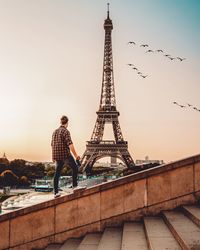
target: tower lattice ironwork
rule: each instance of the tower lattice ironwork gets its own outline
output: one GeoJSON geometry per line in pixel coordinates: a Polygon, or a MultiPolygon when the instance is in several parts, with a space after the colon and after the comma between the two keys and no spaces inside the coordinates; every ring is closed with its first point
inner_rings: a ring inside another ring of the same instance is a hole
{"type": "Polygon", "coordinates": [[[114,85],[113,66],[112,43],[112,39],[111,35],[113,27],[112,21],[109,16],[109,5],[108,3],[107,18],[104,22],[105,38],[104,51],[103,70],[102,85],[100,103],[99,110],[95,113],[97,113],[97,118],[93,132],[90,141],[87,141],[86,148],[81,160],[81,169],[85,169],[87,173],[90,172],[95,162],[101,158],[109,156],[121,159],[127,167],[133,167],[134,165],[133,159],[128,151],[128,143],[123,138],[122,132],[120,126],[118,118],[120,114],[119,113],[116,108],[116,102],[114,85]],[[113,128],[114,136],[114,140],[103,140],[104,129],[106,123],[111,123],[113,128]]]}

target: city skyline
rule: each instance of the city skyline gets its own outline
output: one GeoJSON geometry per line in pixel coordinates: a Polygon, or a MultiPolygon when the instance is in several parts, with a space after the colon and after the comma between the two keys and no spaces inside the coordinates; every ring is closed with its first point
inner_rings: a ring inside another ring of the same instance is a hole
{"type": "MultiPolygon", "coordinates": [[[[106,17],[107,1],[100,2],[91,0],[70,2],[62,0],[58,2],[54,0],[34,1],[32,0],[0,1],[0,26],[2,31],[0,36],[0,79],[1,85],[0,104],[1,108],[0,155],[5,152],[9,159],[21,158],[36,161],[51,161],[51,136],[54,129],[59,126],[59,118],[65,113],[69,118],[69,127],[75,147],[80,155],[84,153],[86,141],[90,139],[96,118],[96,112],[99,106],[103,66],[104,33],[103,24],[106,17]]],[[[131,1],[110,1],[110,15],[114,28],[112,33],[114,77],[117,108],[120,113],[119,119],[124,138],[129,144],[129,150],[134,160],[144,158],[146,154],[152,159],[160,159],[166,162],[187,157],[199,153],[200,129],[200,112],[188,106],[188,103],[200,109],[200,92],[199,77],[200,53],[198,48],[200,40],[199,28],[200,20],[199,16],[200,2],[193,0],[189,2],[185,0],[165,1],[131,1]],[[141,44],[148,44],[151,49],[156,50],[160,49],[174,57],[187,58],[183,61],[177,60],[170,60],[161,53],[147,53],[141,44]],[[144,79],[128,66],[129,62],[149,76],[144,79]],[[182,108],[172,103],[176,101],[187,108],[182,108]],[[134,41],[136,45],[128,44],[129,41],[134,41]]],[[[109,138],[111,134],[108,127],[104,137],[109,138]]]]}

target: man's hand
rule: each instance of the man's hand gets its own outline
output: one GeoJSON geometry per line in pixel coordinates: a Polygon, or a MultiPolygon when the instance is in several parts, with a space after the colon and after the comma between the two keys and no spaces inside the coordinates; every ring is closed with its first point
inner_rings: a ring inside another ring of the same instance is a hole
{"type": "Polygon", "coordinates": [[[80,157],[79,155],[76,159],[76,163],[78,166],[79,168],[81,165],[80,161],[80,157]]]}

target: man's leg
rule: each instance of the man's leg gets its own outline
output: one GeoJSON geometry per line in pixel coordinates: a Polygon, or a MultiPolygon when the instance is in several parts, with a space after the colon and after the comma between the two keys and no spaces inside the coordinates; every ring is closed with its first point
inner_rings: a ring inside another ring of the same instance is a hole
{"type": "Polygon", "coordinates": [[[64,161],[56,161],[56,169],[54,177],[54,194],[57,194],[58,192],[58,185],[59,179],[63,165],[64,165],[64,161]]]}
{"type": "Polygon", "coordinates": [[[72,173],[73,187],[76,187],[77,185],[77,181],[78,167],[72,155],[70,155],[68,159],[67,158],[70,168],[72,169],[72,173]]]}

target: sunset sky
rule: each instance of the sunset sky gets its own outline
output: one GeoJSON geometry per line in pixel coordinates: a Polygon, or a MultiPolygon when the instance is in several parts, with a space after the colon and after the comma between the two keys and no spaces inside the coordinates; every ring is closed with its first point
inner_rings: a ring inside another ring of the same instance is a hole
{"type": "MultiPolygon", "coordinates": [[[[0,0],[0,157],[5,152],[9,160],[21,158],[32,161],[51,161],[51,137],[53,130],[59,126],[59,119],[64,114],[69,117],[69,127],[75,147],[80,155],[84,153],[86,141],[90,139],[96,120],[96,112],[99,107],[101,88],[103,64],[104,36],[103,22],[106,17],[107,1],[91,0],[0,0]]],[[[143,158],[148,155],[150,159],[159,159],[167,162],[183,158],[200,153],[200,113],[187,105],[187,102],[200,110],[200,0],[110,0],[110,15],[114,28],[112,34],[115,90],[116,96],[117,108],[120,113],[119,120],[124,138],[128,143],[129,150],[134,160],[143,158]],[[187,59],[181,62],[177,59],[172,61],[160,53],[145,53],[146,49],[139,46],[146,42],[152,50],[160,49],[174,57],[183,57],[187,59]],[[149,77],[143,79],[127,63],[132,63],[149,77]],[[187,106],[185,109],[173,104],[174,101],[187,106]],[[136,41],[136,46],[128,45],[128,41],[136,41]]],[[[111,128],[106,125],[105,139],[112,139],[111,128]]]]}

